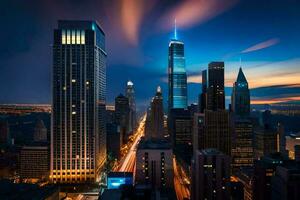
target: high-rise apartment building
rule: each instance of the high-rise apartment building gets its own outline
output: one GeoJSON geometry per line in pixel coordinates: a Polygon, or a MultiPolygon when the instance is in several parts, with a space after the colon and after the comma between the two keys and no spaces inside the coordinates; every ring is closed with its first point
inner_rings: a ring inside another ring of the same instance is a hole
{"type": "Polygon", "coordinates": [[[52,92],[53,90],[52,109],[51,152],[51,166],[50,177],[53,182],[69,183],[88,182],[95,182],[106,160],[106,152],[105,115],[106,79],[106,62],[105,35],[99,24],[95,21],[65,21],[58,21],[58,27],[54,30],[53,53],[53,73],[52,92]]]}

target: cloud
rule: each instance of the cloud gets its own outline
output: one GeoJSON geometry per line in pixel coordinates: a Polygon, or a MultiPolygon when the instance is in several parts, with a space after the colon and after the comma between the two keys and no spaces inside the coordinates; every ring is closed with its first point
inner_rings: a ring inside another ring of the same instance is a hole
{"type": "Polygon", "coordinates": [[[121,3],[121,19],[122,27],[124,31],[124,33],[131,44],[136,45],[137,45],[139,38],[139,33],[142,21],[145,14],[151,10],[156,2],[154,0],[150,2],[151,1],[133,0],[122,0],[121,3]]]}
{"type": "Polygon", "coordinates": [[[256,44],[242,51],[241,53],[247,53],[260,50],[273,46],[279,43],[281,41],[277,38],[274,38],[270,39],[266,41],[256,44]]]}
{"type": "Polygon", "coordinates": [[[201,23],[205,22],[213,18],[229,9],[235,5],[239,1],[235,0],[221,0],[223,1],[215,0],[186,0],[176,6],[164,15],[162,17],[159,21],[159,27],[164,30],[168,30],[172,29],[173,25],[172,23],[176,17],[178,27],[189,27],[201,23]]]}

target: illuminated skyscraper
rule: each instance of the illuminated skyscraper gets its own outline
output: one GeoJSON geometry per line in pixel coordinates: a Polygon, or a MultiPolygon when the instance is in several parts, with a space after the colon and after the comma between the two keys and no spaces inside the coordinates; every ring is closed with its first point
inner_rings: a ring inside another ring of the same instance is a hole
{"type": "Polygon", "coordinates": [[[105,113],[106,81],[106,66],[105,35],[102,29],[96,21],[58,21],[58,28],[54,30],[53,59],[53,103],[51,141],[51,164],[50,179],[54,182],[68,183],[89,182],[95,182],[106,160],[106,144],[105,123],[104,119],[105,113]]]}
{"type": "Polygon", "coordinates": [[[225,108],[225,102],[224,83],[224,62],[210,62],[208,68],[208,78],[207,105],[207,109],[210,110],[216,111],[217,110],[224,110],[225,108]]]}
{"type": "Polygon", "coordinates": [[[175,25],[175,30],[174,39],[171,40],[169,44],[168,68],[168,87],[169,91],[168,98],[168,108],[169,112],[171,108],[182,108],[186,109],[187,107],[187,78],[185,66],[184,47],[184,43],[181,41],[177,39],[176,29],[175,25]]]}
{"type": "Polygon", "coordinates": [[[231,98],[232,103],[231,108],[235,115],[242,116],[248,116],[250,113],[250,94],[248,86],[248,83],[242,70],[240,67],[237,79],[233,86],[232,99],[231,98]]]}
{"type": "Polygon", "coordinates": [[[133,131],[136,125],[136,111],[135,94],[134,85],[132,81],[128,81],[127,83],[126,92],[126,97],[128,98],[129,104],[129,118],[128,131],[131,132],[133,131]]]}

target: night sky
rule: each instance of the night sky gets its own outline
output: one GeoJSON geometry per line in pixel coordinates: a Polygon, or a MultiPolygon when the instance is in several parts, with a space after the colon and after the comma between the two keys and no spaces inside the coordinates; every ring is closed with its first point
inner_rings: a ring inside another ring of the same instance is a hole
{"type": "Polygon", "coordinates": [[[184,1],[164,0],[84,0],[6,0],[1,1],[0,16],[1,27],[0,38],[0,103],[51,103],[51,78],[53,29],[57,26],[57,20],[64,19],[97,20],[101,25],[106,33],[107,63],[107,104],[112,104],[114,99],[120,92],[124,93],[127,80],[132,80],[135,85],[137,102],[140,107],[147,105],[154,94],[157,86],[162,85],[164,96],[167,96],[167,63],[168,43],[173,35],[174,18],[177,20],[178,36],[185,44],[186,67],[188,74],[188,85],[189,103],[196,102],[198,93],[200,94],[201,70],[205,69],[210,61],[225,61],[226,97],[228,101],[231,94],[231,87],[237,76],[240,60],[251,89],[252,103],[268,103],[300,100],[300,0],[188,0],[184,1]]]}

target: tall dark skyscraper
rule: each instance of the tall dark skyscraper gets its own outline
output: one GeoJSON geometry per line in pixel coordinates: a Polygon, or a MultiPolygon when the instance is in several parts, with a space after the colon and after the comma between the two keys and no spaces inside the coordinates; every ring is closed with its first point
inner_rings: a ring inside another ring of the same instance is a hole
{"type": "Polygon", "coordinates": [[[232,103],[231,108],[234,113],[239,116],[248,116],[250,113],[250,94],[248,86],[248,83],[242,70],[240,67],[237,79],[233,86],[233,89],[231,103],[232,103]]]}
{"type": "Polygon", "coordinates": [[[253,164],[254,153],[253,152],[253,125],[251,119],[249,118],[250,112],[250,93],[248,87],[248,83],[241,68],[240,67],[236,82],[233,84],[232,99],[231,104],[232,102],[231,109],[233,113],[232,118],[231,116],[232,122],[233,131],[232,142],[232,168],[238,169],[241,167],[252,166],[253,164]]]}
{"type": "Polygon", "coordinates": [[[119,94],[115,99],[115,118],[116,122],[119,127],[122,144],[126,142],[129,136],[128,128],[129,120],[129,102],[128,98],[123,95],[124,94],[119,94]]]}
{"type": "Polygon", "coordinates": [[[52,85],[53,89],[51,146],[51,164],[50,179],[54,182],[70,183],[87,182],[95,182],[106,160],[106,144],[105,123],[104,119],[105,113],[106,81],[106,64],[105,35],[102,29],[96,21],[58,21],[58,28],[54,30],[53,57],[53,81],[52,85]]]}
{"type": "Polygon", "coordinates": [[[171,40],[169,44],[168,68],[168,87],[169,91],[168,98],[168,109],[170,112],[170,109],[175,108],[187,108],[187,78],[185,66],[184,43],[181,41],[177,39],[176,28],[175,26],[175,32],[174,39],[171,40]]]}
{"type": "Polygon", "coordinates": [[[199,104],[198,102],[199,108],[199,112],[202,113],[203,113],[207,106],[207,99],[206,101],[207,97],[207,70],[203,70],[202,73],[202,92],[199,97],[199,104]]]}
{"type": "Polygon", "coordinates": [[[128,131],[131,132],[133,131],[136,125],[136,111],[135,94],[134,85],[132,81],[128,81],[127,83],[126,90],[126,97],[128,98],[129,104],[129,118],[128,131]]]}
{"type": "Polygon", "coordinates": [[[148,139],[164,139],[164,122],[163,103],[162,92],[160,86],[158,86],[156,93],[151,102],[150,118],[150,131],[147,131],[148,135],[146,135],[144,136],[148,139]]]}
{"type": "Polygon", "coordinates": [[[209,110],[213,110],[215,111],[220,109],[223,110],[225,109],[225,102],[224,83],[224,62],[210,62],[208,68],[208,78],[207,105],[207,109],[209,110]]]}

